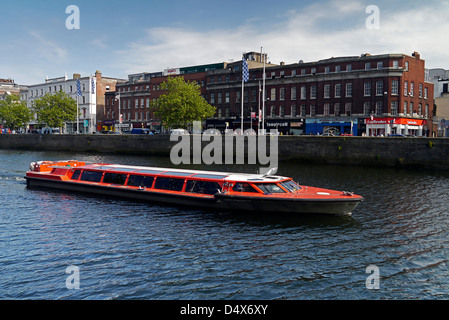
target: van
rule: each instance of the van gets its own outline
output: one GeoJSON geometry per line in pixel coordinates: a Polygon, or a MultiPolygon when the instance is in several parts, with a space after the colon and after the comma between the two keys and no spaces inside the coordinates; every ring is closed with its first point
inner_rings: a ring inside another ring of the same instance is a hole
{"type": "Polygon", "coordinates": [[[152,135],[153,134],[149,129],[145,128],[135,128],[131,130],[131,134],[148,134],[152,135]]]}

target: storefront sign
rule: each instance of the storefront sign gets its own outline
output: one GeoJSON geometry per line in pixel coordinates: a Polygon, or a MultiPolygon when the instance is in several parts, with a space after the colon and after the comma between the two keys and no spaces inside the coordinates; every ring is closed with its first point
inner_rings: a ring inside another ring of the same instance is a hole
{"type": "Polygon", "coordinates": [[[371,119],[369,118],[365,120],[366,125],[367,124],[373,125],[380,124],[397,124],[408,125],[421,126],[425,124],[426,124],[426,120],[417,119],[401,118],[375,118],[371,119]]]}

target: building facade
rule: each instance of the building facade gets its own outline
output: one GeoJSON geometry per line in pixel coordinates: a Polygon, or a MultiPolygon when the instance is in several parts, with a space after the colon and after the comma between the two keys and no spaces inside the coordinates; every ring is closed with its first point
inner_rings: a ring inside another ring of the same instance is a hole
{"type": "MultiPolygon", "coordinates": [[[[265,81],[263,79],[263,69],[259,66],[250,69],[249,81],[244,84],[243,102],[244,128],[277,128],[283,134],[347,134],[376,136],[394,134],[428,135],[432,118],[433,104],[433,84],[425,80],[425,65],[419,54],[415,51],[412,55],[398,54],[373,55],[365,54],[360,56],[333,58],[305,63],[270,65],[265,67],[265,81]],[[262,126],[259,120],[262,115],[264,120],[262,126]],[[264,81],[266,89],[260,87],[264,81]],[[265,90],[265,101],[261,96],[265,90]]],[[[225,127],[238,128],[241,122],[241,97],[242,85],[241,62],[236,62],[225,69],[209,72],[207,76],[207,100],[218,109],[215,118],[208,121],[206,126],[220,129],[225,127]]]]}
{"type": "Polygon", "coordinates": [[[117,84],[115,92],[110,92],[105,94],[105,120],[103,123],[102,130],[107,130],[127,132],[134,128],[148,128],[158,131],[165,131],[164,124],[158,119],[154,115],[150,107],[156,103],[160,95],[166,93],[162,88],[162,83],[166,81],[169,76],[182,76],[185,81],[196,82],[200,87],[202,96],[206,98],[206,83],[207,73],[213,70],[222,69],[226,67],[226,63],[218,63],[214,64],[202,65],[182,68],[170,68],[161,72],[133,74],[129,76],[128,82],[117,84]],[[121,114],[121,122],[119,119],[121,114]]]}
{"type": "MultiPolygon", "coordinates": [[[[66,124],[66,128],[63,129],[65,133],[91,133],[96,131],[97,125],[97,114],[101,120],[101,117],[104,113],[105,92],[110,91],[114,91],[116,83],[124,80],[112,78],[104,78],[99,70],[94,75],[83,77],[79,74],[75,73],[70,80],[67,75],[58,78],[46,79],[44,83],[36,84],[28,86],[27,90],[21,90],[21,99],[27,101],[28,108],[32,108],[34,100],[42,98],[46,93],[55,93],[60,91],[64,92],[77,101],[79,115],[77,121],[66,124]],[[78,92],[77,84],[79,80],[81,92],[78,92]]],[[[30,130],[37,129],[43,125],[35,121],[30,124],[30,130]]]]}

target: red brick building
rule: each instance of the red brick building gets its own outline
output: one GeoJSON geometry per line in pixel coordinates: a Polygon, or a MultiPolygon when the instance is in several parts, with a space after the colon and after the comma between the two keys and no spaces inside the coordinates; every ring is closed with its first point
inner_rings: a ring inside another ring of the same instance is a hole
{"type": "MultiPolygon", "coordinates": [[[[427,135],[433,112],[433,84],[425,80],[425,63],[415,51],[411,56],[400,54],[373,55],[365,54],[360,56],[333,58],[313,62],[292,64],[266,67],[265,96],[265,129],[276,128],[284,133],[352,133],[356,135],[384,135],[396,133],[404,134],[427,135]]],[[[207,127],[223,128],[228,124],[233,128],[240,127],[241,101],[241,62],[237,62],[224,69],[209,72],[207,76],[207,96],[209,103],[217,107],[216,117],[207,121],[207,127]]],[[[245,129],[250,127],[257,128],[258,123],[257,118],[250,119],[251,112],[259,114],[263,104],[260,86],[263,79],[263,68],[258,67],[250,69],[250,77],[244,88],[244,117],[245,129]]]]}
{"type": "Polygon", "coordinates": [[[218,63],[214,64],[197,66],[182,68],[167,69],[163,72],[134,74],[129,76],[129,80],[125,83],[117,85],[116,92],[110,92],[105,94],[105,106],[106,118],[103,129],[118,131],[119,112],[122,116],[121,132],[125,132],[134,128],[149,128],[155,130],[163,130],[163,125],[153,114],[150,107],[157,102],[158,97],[166,92],[160,88],[162,83],[166,81],[169,76],[182,76],[186,82],[196,82],[200,87],[202,96],[206,98],[206,80],[208,71],[225,68],[226,63],[218,63]]]}

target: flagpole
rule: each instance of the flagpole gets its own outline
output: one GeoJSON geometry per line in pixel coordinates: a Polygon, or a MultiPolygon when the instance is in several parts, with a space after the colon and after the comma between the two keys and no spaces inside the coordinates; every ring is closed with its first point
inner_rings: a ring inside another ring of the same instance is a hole
{"type": "Polygon", "coordinates": [[[243,136],[243,113],[244,115],[243,109],[244,105],[243,101],[244,93],[244,81],[242,76],[242,86],[241,103],[241,133],[243,136]]]}
{"type": "Polygon", "coordinates": [[[266,134],[265,133],[264,121],[265,115],[265,87],[266,71],[266,67],[265,65],[266,59],[263,53],[262,54],[262,58],[264,63],[263,66],[263,78],[262,97],[262,135],[266,134]]]}
{"type": "Polygon", "coordinates": [[[79,104],[78,99],[79,101],[79,97],[77,94],[77,100],[76,98],[77,104],[77,132],[75,133],[79,134],[79,104]]]}

